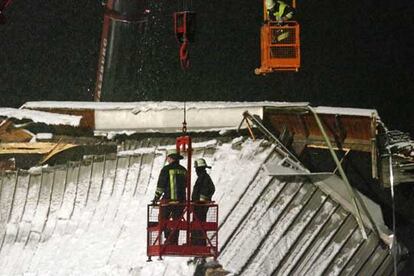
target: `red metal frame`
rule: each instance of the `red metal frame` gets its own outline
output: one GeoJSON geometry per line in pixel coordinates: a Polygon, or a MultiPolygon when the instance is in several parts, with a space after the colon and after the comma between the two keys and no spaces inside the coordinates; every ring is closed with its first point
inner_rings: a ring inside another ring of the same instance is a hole
{"type": "Polygon", "coordinates": [[[148,205],[147,214],[148,219],[147,224],[147,257],[158,256],[160,259],[164,256],[183,256],[206,257],[218,258],[218,205],[213,203],[203,204],[190,203],[190,209],[185,208],[186,204],[174,204],[162,203],[160,204],[152,204],[148,205]],[[176,220],[170,219],[164,221],[160,215],[162,208],[171,208],[184,208],[180,218],[176,220]],[[202,207],[209,209],[206,221],[200,221],[194,214],[194,207],[202,207]],[[167,229],[172,232],[179,231],[180,238],[176,244],[170,244],[171,233],[169,239],[164,239],[163,232],[167,229]],[[202,238],[206,241],[206,245],[194,245],[192,236],[195,230],[202,233],[202,238]],[[190,221],[185,218],[187,214],[191,214],[190,221]]]}
{"type": "Polygon", "coordinates": [[[269,22],[261,27],[261,67],[255,70],[255,74],[263,74],[270,73],[274,71],[298,71],[300,67],[300,31],[299,24],[295,21],[287,21],[282,25],[278,25],[277,22],[269,22]],[[289,35],[285,40],[278,41],[278,35],[285,34],[289,35]]]}
{"type": "MultiPolygon", "coordinates": [[[[300,67],[300,30],[298,22],[294,21],[285,21],[280,24],[278,22],[270,21],[268,15],[267,9],[264,0],[263,3],[263,22],[267,22],[261,27],[260,41],[261,45],[261,66],[255,69],[255,74],[259,75],[261,74],[265,74],[277,71],[298,71],[300,67]],[[279,42],[281,43],[275,43],[275,34],[278,30],[281,32],[288,32],[290,38],[279,42]],[[284,52],[289,54],[287,55],[278,55],[284,52]]],[[[289,4],[294,8],[296,8],[296,0],[292,0],[289,4]]]]}
{"type": "Polygon", "coordinates": [[[157,256],[161,259],[164,256],[183,256],[206,257],[218,258],[218,205],[212,202],[204,203],[196,203],[190,201],[191,195],[191,173],[192,145],[190,136],[181,136],[176,139],[176,150],[182,154],[186,152],[187,160],[186,191],[187,198],[186,202],[181,204],[171,203],[162,200],[159,204],[149,204],[147,211],[147,255],[151,261],[151,256],[157,256]],[[167,210],[179,210],[181,213],[178,219],[171,219],[173,218],[164,219],[161,214],[166,211],[165,208],[170,208],[167,210]],[[202,221],[197,218],[195,209],[202,208],[206,211],[206,219],[202,221]],[[178,231],[179,238],[176,244],[171,244],[171,236],[178,231]],[[171,232],[168,239],[164,239],[163,232],[167,230],[171,232]],[[205,245],[199,244],[195,241],[195,237],[199,240],[205,241],[205,245]]]}

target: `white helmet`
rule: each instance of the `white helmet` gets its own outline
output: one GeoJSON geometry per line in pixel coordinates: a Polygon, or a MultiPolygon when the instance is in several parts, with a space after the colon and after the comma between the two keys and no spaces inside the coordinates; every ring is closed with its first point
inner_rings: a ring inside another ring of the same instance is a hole
{"type": "Polygon", "coordinates": [[[265,3],[266,9],[272,9],[275,5],[275,1],[273,0],[266,0],[265,3]]]}
{"type": "Polygon", "coordinates": [[[194,163],[195,168],[205,167],[206,168],[212,168],[209,166],[207,166],[207,164],[205,160],[206,159],[201,158],[199,159],[197,159],[194,163]]]}

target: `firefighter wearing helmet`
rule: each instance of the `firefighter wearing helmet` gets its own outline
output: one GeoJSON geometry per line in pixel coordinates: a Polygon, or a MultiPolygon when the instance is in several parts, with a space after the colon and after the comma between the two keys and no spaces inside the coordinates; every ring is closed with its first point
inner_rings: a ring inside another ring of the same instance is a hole
{"type": "MultiPolygon", "coordinates": [[[[193,188],[192,196],[192,200],[194,205],[194,213],[195,219],[204,222],[207,220],[208,206],[202,206],[209,203],[210,203],[213,195],[215,191],[215,187],[211,178],[205,169],[212,167],[207,165],[206,160],[202,158],[195,160],[194,165],[197,175],[197,179],[193,188]]],[[[206,246],[206,240],[204,236],[202,231],[194,230],[196,231],[192,231],[191,239],[193,245],[199,245],[206,246]]]]}
{"type": "MultiPolygon", "coordinates": [[[[159,200],[167,205],[162,206],[160,212],[163,219],[167,221],[170,217],[175,220],[179,219],[182,215],[184,209],[182,205],[186,199],[186,185],[185,181],[187,172],[186,168],[179,164],[179,160],[184,158],[178,153],[176,149],[167,150],[167,156],[166,160],[168,164],[163,167],[159,176],[153,201],[153,205],[159,200]]],[[[178,244],[179,232],[178,230],[172,231],[169,229],[165,229],[164,234],[167,244],[178,244]]]]}
{"type": "Polygon", "coordinates": [[[294,15],[294,9],[283,1],[267,0],[265,0],[265,4],[267,11],[269,20],[278,22],[280,24],[286,21],[292,20],[294,15]]]}

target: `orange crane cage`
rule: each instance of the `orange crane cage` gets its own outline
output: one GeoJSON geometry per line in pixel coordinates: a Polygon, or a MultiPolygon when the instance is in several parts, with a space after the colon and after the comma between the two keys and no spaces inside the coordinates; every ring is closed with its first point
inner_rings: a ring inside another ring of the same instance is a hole
{"type": "MultiPolygon", "coordinates": [[[[274,21],[269,21],[268,15],[264,0],[263,5],[264,23],[261,28],[261,67],[254,70],[257,75],[270,73],[276,71],[298,71],[300,67],[300,27],[297,21],[286,21],[281,24],[274,21]]],[[[293,8],[296,8],[296,1],[293,0],[291,4],[293,8]]]]}
{"type": "Polygon", "coordinates": [[[193,202],[190,200],[191,192],[191,168],[192,146],[190,136],[181,136],[176,139],[176,146],[177,150],[182,156],[186,155],[187,159],[186,192],[186,199],[185,203],[170,203],[166,200],[162,200],[158,203],[149,204],[147,211],[147,251],[148,261],[151,261],[151,256],[158,256],[160,260],[164,256],[181,256],[204,257],[218,257],[218,205],[213,202],[193,202]],[[175,212],[180,215],[174,218],[166,216],[166,211],[169,215],[175,212]]]}

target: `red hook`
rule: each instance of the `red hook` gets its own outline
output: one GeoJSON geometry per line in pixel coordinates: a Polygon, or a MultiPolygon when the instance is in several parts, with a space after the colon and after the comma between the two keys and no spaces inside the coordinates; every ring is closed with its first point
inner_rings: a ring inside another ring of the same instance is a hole
{"type": "Polygon", "coordinates": [[[180,59],[181,65],[183,70],[188,69],[190,66],[190,64],[188,52],[188,46],[189,44],[188,39],[184,38],[184,42],[181,44],[179,53],[180,55],[180,59]]]}

